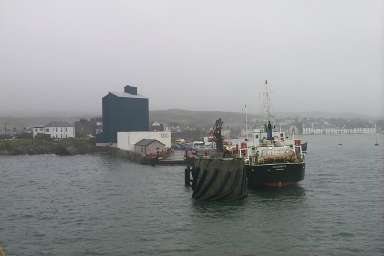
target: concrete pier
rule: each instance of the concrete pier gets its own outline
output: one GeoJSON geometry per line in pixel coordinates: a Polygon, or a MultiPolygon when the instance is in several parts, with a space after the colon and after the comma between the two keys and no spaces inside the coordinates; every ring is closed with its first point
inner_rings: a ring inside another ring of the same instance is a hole
{"type": "Polygon", "coordinates": [[[193,193],[192,197],[196,200],[212,201],[215,200],[241,200],[247,197],[247,180],[243,162],[242,159],[230,158],[210,158],[206,159],[202,158],[194,161],[191,172],[193,177],[193,193]]]}

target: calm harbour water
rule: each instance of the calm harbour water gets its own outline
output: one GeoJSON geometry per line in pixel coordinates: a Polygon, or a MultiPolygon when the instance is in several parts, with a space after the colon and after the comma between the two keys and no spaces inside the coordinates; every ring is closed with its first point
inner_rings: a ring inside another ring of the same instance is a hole
{"type": "Polygon", "coordinates": [[[184,187],[184,167],[155,167],[143,166],[107,156],[94,155],[62,157],[52,155],[30,156],[0,156],[0,243],[9,255],[224,255],[384,255],[384,141],[380,136],[380,146],[374,147],[374,136],[307,136],[309,142],[305,180],[298,187],[251,191],[246,201],[234,203],[195,203],[191,198],[191,191],[184,187]]]}

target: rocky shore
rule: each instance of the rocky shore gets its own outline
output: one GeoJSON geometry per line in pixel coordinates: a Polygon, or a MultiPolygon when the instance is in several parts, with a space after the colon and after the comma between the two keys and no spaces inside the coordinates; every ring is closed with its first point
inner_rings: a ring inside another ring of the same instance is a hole
{"type": "Polygon", "coordinates": [[[45,154],[68,155],[87,154],[105,151],[105,149],[96,147],[94,141],[91,139],[83,139],[73,138],[62,140],[40,139],[34,139],[31,138],[27,139],[8,139],[0,140],[0,155],[28,155],[45,154]]]}

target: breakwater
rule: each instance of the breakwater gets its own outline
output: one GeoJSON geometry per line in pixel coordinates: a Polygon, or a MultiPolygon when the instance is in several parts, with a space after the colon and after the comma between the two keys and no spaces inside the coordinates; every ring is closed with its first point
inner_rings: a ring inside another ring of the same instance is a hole
{"type": "Polygon", "coordinates": [[[51,140],[43,139],[45,140],[35,139],[8,139],[0,140],[0,155],[32,155],[45,154],[68,155],[86,154],[98,152],[107,150],[104,148],[97,148],[92,140],[86,139],[80,139],[70,138],[72,139],[58,140],[51,140]]]}

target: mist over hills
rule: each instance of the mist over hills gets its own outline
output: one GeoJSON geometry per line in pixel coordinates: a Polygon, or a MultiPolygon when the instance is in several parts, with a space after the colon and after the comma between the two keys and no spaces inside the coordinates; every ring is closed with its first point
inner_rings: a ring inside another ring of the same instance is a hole
{"type": "MultiPolygon", "coordinates": [[[[229,125],[235,123],[245,123],[245,113],[237,112],[213,111],[197,111],[177,109],[169,109],[167,110],[154,110],[150,112],[150,119],[166,123],[178,123],[193,124],[197,126],[208,123],[213,123],[217,118],[222,118],[225,124],[229,125]]],[[[281,112],[273,114],[273,119],[292,119],[315,118],[330,118],[351,119],[374,120],[384,119],[382,117],[376,117],[352,113],[337,113],[315,112],[301,112],[297,113],[291,112],[281,112]]],[[[251,113],[247,113],[249,123],[250,122],[263,123],[267,115],[258,113],[257,114],[251,113]]]]}
{"type": "MultiPolygon", "coordinates": [[[[199,111],[180,109],[169,109],[165,110],[154,110],[150,111],[150,122],[156,121],[168,124],[180,124],[184,126],[189,126],[199,128],[207,128],[212,127],[216,119],[221,118],[224,122],[224,127],[240,127],[244,126],[245,120],[245,114],[240,112],[212,111],[199,111]]],[[[51,121],[66,121],[72,123],[82,118],[88,119],[94,117],[100,117],[100,115],[89,113],[80,113],[76,114],[66,113],[43,113],[39,115],[14,115],[0,116],[0,126],[15,127],[19,129],[26,127],[30,127],[47,124],[51,121]]],[[[287,119],[318,118],[360,119],[368,121],[375,120],[383,120],[383,117],[374,117],[365,115],[350,113],[336,113],[314,112],[302,112],[298,113],[286,112],[284,113],[276,113],[273,115],[274,119],[283,120],[287,119]]],[[[264,114],[260,114],[248,113],[248,122],[250,126],[258,125],[262,125],[266,119],[264,114]]]]}
{"type": "MultiPolygon", "coordinates": [[[[180,124],[187,125],[200,128],[205,128],[213,126],[214,122],[220,117],[224,122],[224,127],[231,126],[236,126],[243,125],[245,121],[245,114],[237,112],[211,111],[195,111],[176,109],[171,109],[167,110],[156,110],[150,112],[150,121],[157,121],[169,124],[180,124]]],[[[253,122],[258,119],[260,120],[262,116],[253,114],[248,114],[248,118],[249,122],[253,122]]]]}

